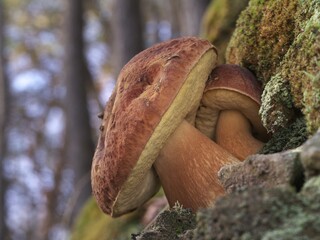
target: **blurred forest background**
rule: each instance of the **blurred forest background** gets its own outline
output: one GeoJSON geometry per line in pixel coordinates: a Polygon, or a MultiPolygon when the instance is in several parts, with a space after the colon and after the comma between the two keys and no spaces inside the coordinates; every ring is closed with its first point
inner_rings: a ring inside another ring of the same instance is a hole
{"type": "Polygon", "coordinates": [[[123,65],[135,54],[154,43],[181,36],[199,35],[201,30],[201,18],[210,1],[206,0],[93,0],[89,1],[79,0],[0,0],[0,164],[0,240],[15,239],[19,240],[30,239],[68,239],[76,215],[91,194],[89,174],[100,122],[97,116],[102,110],[111,92],[118,74],[123,65]]]}

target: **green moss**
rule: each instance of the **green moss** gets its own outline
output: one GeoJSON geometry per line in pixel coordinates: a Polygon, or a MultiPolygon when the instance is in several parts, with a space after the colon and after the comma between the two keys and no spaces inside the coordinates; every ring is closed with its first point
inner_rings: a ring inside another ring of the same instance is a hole
{"type": "Polygon", "coordinates": [[[84,207],[77,220],[75,224],[74,228],[72,232],[71,240],[125,240],[130,238],[132,232],[135,232],[143,227],[139,223],[140,212],[132,213],[116,219],[110,217],[102,213],[98,207],[94,199],[90,198],[84,207]]]}
{"type": "MultiPolygon", "coordinates": [[[[318,0],[318,4],[310,5],[309,8],[314,8],[313,13],[309,19],[302,24],[298,25],[304,30],[299,33],[286,55],[279,69],[279,71],[283,78],[287,80],[290,84],[292,94],[295,107],[300,108],[305,115],[307,121],[308,131],[313,134],[320,126],[320,116],[319,112],[320,108],[320,69],[319,65],[320,61],[320,4],[318,0]]],[[[304,15],[310,16],[310,14],[300,12],[299,16],[304,15]]]]}
{"type": "Polygon", "coordinates": [[[273,0],[265,1],[251,0],[247,9],[243,11],[237,23],[237,27],[228,46],[226,57],[228,62],[242,65],[252,70],[263,83],[264,87],[264,91],[262,99],[261,116],[264,124],[269,131],[275,132],[291,123],[292,119],[296,117],[296,113],[302,112],[305,116],[309,133],[313,133],[320,127],[319,114],[320,105],[319,82],[317,75],[320,71],[318,63],[320,62],[320,4],[319,0],[289,0],[279,1],[273,0]],[[309,76],[311,75],[315,76],[312,81],[309,76]]]}
{"type": "Polygon", "coordinates": [[[236,25],[236,21],[238,18],[240,13],[248,4],[249,0],[219,0],[217,1],[211,1],[211,2],[206,11],[203,18],[202,25],[201,36],[207,39],[215,45],[219,53],[219,63],[225,63],[225,54],[226,48],[236,25]]]}
{"type": "Polygon", "coordinates": [[[317,75],[310,77],[310,87],[309,91],[306,91],[303,96],[304,108],[304,113],[306,117],[308,124],[307,128],[309,132],[316,132],[319,127],[320,129],[320,113],[319,115],[320,109],[320,70],[317,75]]]}
{"type": "Polygon", "coordinates": [[[251,0],[247,9],[243,11],[237,23],[237,27],[233,35],[227,50],[227,62],[243,65],[253,71],[262,82],[267,82],[274,73],[294,38],[294,11],[295,13],[298,5],[297,0],[285,0],[281,1],[273,0],[267,1],[251,0]]]}
{"type": "Polygon", "coordinates": [[[292,97],[290,91],[290,87],[288,82],[284,81],[280,74],[277,74],[266,84],[265,89],[262,95],[262,104],[260,109],[260,113],[263,125],[266,126],[268,131],[275,132],[280,129],[286,127],[289,122],[294,118],[293,104],[292,97]]]}

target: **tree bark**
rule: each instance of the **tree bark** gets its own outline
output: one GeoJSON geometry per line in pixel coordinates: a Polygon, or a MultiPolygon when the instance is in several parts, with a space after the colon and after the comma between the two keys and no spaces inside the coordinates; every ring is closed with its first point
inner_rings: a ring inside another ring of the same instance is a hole
{"type": "Polygon", "coordinates": [[[135,55],[143,49],[143,30],[142,19],[140,9],[140,0],[114,0],[113,5],[113,10],[112,25],[111,25],[114,36],[113,37],[114,61],[114,71],[116,77],[124,65],[135,55]]]}
{"type": "Polygon", "coordinates": [[[74,172],[74,178],[75,190],[73,194],[77,194],[76,201],[73,210],[70,224],[72,224],[75,216],[91,194],[90,173],[91,165],[94,149],[90,124],[87,97],[87,84],[90,77],[84,54],[85,49],[83,35],[84,24],[83,15],[84,9],[82,0],[66,0],[65,23],[65,31],[64,35],[65,39],[64,79],[67,91],[65,101],[67,121],[66,129],[67,137],[67,158],[70,165],[74,172]]]}
{"type": "Polygon", "coordinates": [[[180,26],[181,35],[184,36],[197,36],[200,34],[200,30],[201,22],[204,12],[210,2],[210,0],[179,0],[181,9],[180,14],[180,26]]]}
{"type": "Polygon", "coordinates": [[[0,1],[0,238],[5,240],[9,239],[9,232],[5,221],[7,216],[5,202],[5,197],[7,186],[4,176],[4,163],[6,148],[6,136],[5,131],[7,123],[8,117],[8,89],[7,85],[8,83],[5,72],[5,68],[4,45],[4,29],[5,25],[4,8],[3,3],[4,2],[0,1]]]}

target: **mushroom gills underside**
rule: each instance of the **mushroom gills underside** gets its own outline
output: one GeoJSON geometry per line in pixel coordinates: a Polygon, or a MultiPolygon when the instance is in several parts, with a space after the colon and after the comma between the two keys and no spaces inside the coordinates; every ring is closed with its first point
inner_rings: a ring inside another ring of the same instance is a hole
{"type": "Polygon", "coordinates": [[[195,122],[196,128],[208,137],[213,140],[215,140],[215,135],[216,125],[219,117],[220,111],[227,110],[233,110],[238,111],[244,115],[250,122],[254,131],[253,133],[256,138],[262,141],[266,141],[268,137],[266,129],[262,125],[259,114],[258,114],[260,106],[257,102],[253,101],[250,97],[243,95],[237,92],[224,89],[219,89],[217,90],[209,91],[205,93],[202,99],[200,108],[197,113],[196,124],[195,122]]]}
{"type": "MultiPolygon", "coordinates": [[[[158,192],[160,188],[160,184],[159,179],[154,169],[155,168],[151,168],[145,172],[143,177],[143,181],[140,181],[138,186],[129,194],[121,194],[121,191],[119,194],[112,209],[111,216],[115,217],[120,216],[125,213],[133,211],[143,203],[147,201],[158,192]]],[[[128,182],[133,181],[133,182],[127,184],[135,185],[137,184],[135,180],[129,177],[128,182]]]]}

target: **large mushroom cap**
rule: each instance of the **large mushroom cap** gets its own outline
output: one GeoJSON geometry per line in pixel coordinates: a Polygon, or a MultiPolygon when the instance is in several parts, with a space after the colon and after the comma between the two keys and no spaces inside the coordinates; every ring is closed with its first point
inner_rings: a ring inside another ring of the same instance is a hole
{"type": "Polygon", "coordinates": [[[180,38],[155,45],[134,57],[122,70],[118,78],[117,85],[111,98],[105,110],[101,134],[92,165],[92,183],[93,193],[101,209],[112,216],[118,216],[133,210],[140,206],[152,196],[159,188],[158,178],[152,166],[160,151],[170,135],[184,119],[194,124],[196,114],[205,85],[209,75],[216,63],[216,52],[213,46],[207,41],[194,38],[180,38]]]}

